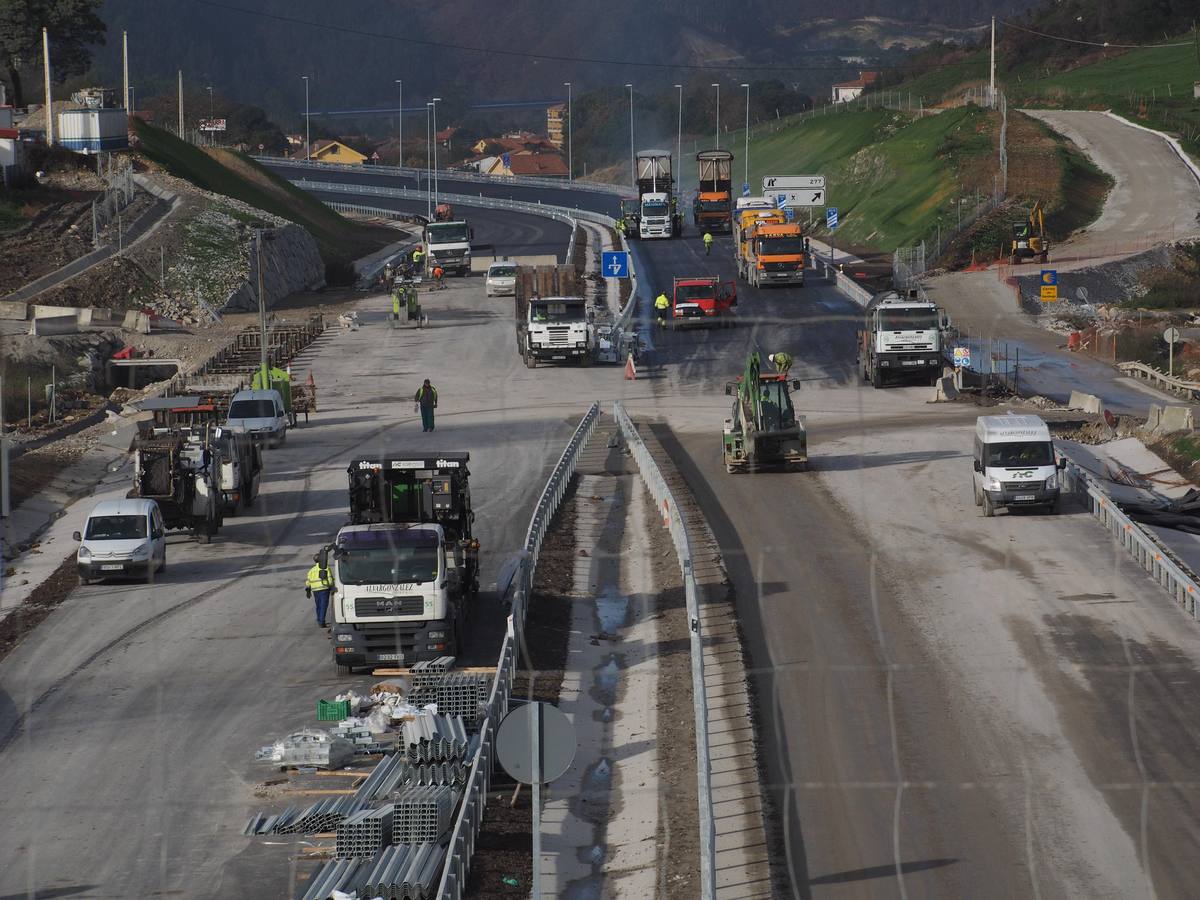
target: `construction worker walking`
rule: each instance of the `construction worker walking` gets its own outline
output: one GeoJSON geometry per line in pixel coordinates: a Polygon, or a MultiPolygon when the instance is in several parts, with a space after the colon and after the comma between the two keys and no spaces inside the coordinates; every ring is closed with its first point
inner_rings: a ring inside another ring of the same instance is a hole
{"type": "Polygon", "coordinates": [[[667,310],[670,308],[670,302],[665,293],[660,293],[655,300],[654,306],[656,311],[657,323],[661,326],[665,326],[667,310]]]}
{"type": "Polygon", "coordinates": [[[322,628],[326,627],[326,618],[330,593],[333,582],[330,570],[322,566],[320,554],[315,554],[313,558],[314,564],[307,573],[305,584],[305,594],[314,600],[317,625],[322,628]]]}
{"type": "Polygon", "coordinates": [[[710,255],[713,243],[713,238],[712,234],[706,231],[703,235],[703,241],[705,248],[706,256],[710,255]]]}
{"type": "Polygon", "coordinates": [[[423,428],[423,432],[434,432],[434,411],[437,406],[438,398],[437,390],[432,385],[429,379],[425,379],[423,383],[414,396],[414,401],[420,410],[423,428]]]}
{"type": "Polygon", "coordinates": [[[779,374],[786,378],[789,372],[793,362],[792,356],[785,352],[777,352],[771,355],[770,359],[775,366],[779,374]]]}

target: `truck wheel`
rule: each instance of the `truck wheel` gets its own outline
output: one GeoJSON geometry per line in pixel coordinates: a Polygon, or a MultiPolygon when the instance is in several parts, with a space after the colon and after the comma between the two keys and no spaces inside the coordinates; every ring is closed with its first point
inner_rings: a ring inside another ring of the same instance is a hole
{"type": "Polygon", "coordinates": [[[585,353],[580,359],[580,363],[581,367],[591,367],[593,364],[593,359],[590,353],[585,353]]]}
{"type": "Polygon", "coordinates": [[[536,368],[537,363],[536,358],[531,352],[527,351],[525,353],[525,364],[527,368],[532,369],[536,368]]]}

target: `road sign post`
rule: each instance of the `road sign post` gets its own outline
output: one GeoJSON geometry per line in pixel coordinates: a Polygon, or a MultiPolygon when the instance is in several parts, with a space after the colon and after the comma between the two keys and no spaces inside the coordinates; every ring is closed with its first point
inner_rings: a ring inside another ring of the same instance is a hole
{"type": "Polygon", "coordinates": [[[829,245],[830,243],[830,264],[835,266],[834,234],[839,222],[838,208],[829,206],[826,210],[826,216],[827,224],[830,234],[829,245]]]}
{"type": "Polygon", "coordinates": [[[1169,376],[1173,376],[1173,350],[1174,344],[1180,340],[1180,332],[1176,327],[1170,326],[1164,330],[1163,335],[1164,340],[1168,343],[1169,351],[1169,376]]]}
{"type": "Polygon", "coordinates": [[[627,251],[603,251],[601,255],[601,273],[604,278],[629,278],[629,255],[627,251]]]}

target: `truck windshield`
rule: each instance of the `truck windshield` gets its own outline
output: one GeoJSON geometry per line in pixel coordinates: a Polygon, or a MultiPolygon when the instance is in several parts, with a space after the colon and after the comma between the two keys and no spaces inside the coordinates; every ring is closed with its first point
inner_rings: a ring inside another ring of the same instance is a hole
{"type": "Polygon", "coordinates": [[[888,331],[913,330],[926,330],[938,328],[938,316],[935,309],[924,307],[914,307],[912,308],[885,308],[880,311],[881,330],[888,331]]]}
{"type": "Polygon", "coordinates": [[[235,401],[231,404],[228,415],[229,419],[271,418],[276,415],[275,403],[271,400],[265,399],[247,399],[235,401]]]}
{"type": "Polygon", "coordinates": [[[353,533],[339,537],[339,552],[338,573],[342,583],[351,585],[378,584],[398,584],[436,581],[438,574],[438,539],[436,533],[428,531],[370,531],[353,533]]]}
{"type": "Polygon", "coordinates": [[[703,284],[699,285],[680,285],[675,288],[675,296],[676,302],[691,302],[699,300],[712,300],[715,296],[715,286],[711,284],[703,284]]]}
{"type": "Polygon", "coordinates": [[[469,228],[465,222],[430,225],[426,228],[427,243],[432,244],[462,243],[469,241],[469,228]]]}
{"type": "Polygon", "coordinates": [[[792,255],[804,253],[804,245],[803,238],[795,237],[776,237],[774,238],[761,238],[758,242],[758,252],[759,256],[780,255],[792,255]]]}
{"type": "Polygon", "coordinates": [[[720,200],[700,200],[696,203],[701,212],[708,212],[729,213],[729,202],[720,200]]]}
{"type": "Polygon", "coordinates": [[[531,304],[531,321],[536,322],[570,322],[579,321],[585,318],[584,308],[582,304],[549,303],[543,302],[531,304]]]}
{"type": "Polygon", "coordinates": [[[1030,441],[1028,442],[1018,442],[989,444],[987,448],[986,465],[992,467],[1005,467],[1009,468],[1047,466],[1054,464],[1054,457],[1051,443],[1043,441],[1030,441]]]}
{"type": "Polygon", "coordinates": [[[668,203],[660,201],[654,201],[652,202],[644,202],[642,206],[642,216],[666,216],[668,213],[668,203]]]}
{"type": "Polygon", "coordinates": [[[146,515],[117,515],[94,517],[88,520],[85,535],[86,540],[123,540],[144,538],[148,535],[146,515]]]}

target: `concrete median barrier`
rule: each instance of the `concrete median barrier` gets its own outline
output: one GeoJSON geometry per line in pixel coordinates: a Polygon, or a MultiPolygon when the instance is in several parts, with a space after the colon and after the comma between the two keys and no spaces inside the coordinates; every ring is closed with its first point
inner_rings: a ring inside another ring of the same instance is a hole
{"type": "Polygon", "coordinates": [[[1069,409],[1098,414],[1103,413],[1103,401],[1098,396],[1078,391],[1072,391],[1067,405],[1069,409]]]}
{"type": "Polygon", "coordinates": [[[31,320],[29,334],[35,336],[70,334],[76,333],[80,330],[76,313],[72,311],[65,315],[37,317],[31,320]]]}

